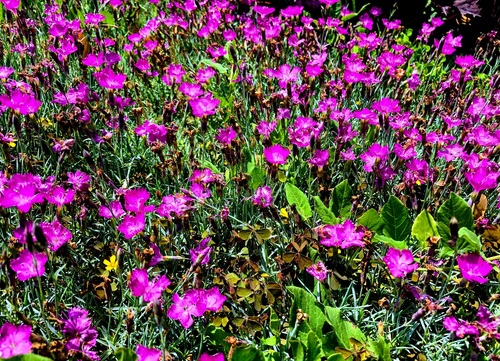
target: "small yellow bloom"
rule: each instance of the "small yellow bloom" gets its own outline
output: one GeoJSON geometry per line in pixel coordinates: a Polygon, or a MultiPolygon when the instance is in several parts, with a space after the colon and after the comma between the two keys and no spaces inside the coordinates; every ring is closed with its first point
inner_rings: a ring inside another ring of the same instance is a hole
{"type": "Polygon", "coordinates": [[[106,270],[109,271],[111,271],[112,270],[116,272],[118,267],[118,263],[115,255],[112,255],[109,260],[104,260],[103,262],[106,266],[106,270]]]}

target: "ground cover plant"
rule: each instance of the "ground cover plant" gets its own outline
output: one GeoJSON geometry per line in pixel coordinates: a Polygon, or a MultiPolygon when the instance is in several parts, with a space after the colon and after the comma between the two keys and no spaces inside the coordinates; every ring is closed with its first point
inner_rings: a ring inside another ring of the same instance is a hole
{"type": "Polygon", "coordinates": [[[415,37],[396,20],[369,5],[351,12],[352,4],[333,0],[322,0],[321,14],[313,18],[299,6],[277,9],[257,4],[243,11],[239,3],[226,0],[208,1],[114,0],[39,2],[0,0],[0,140],[2,144],[0,183],[0,358],[18,360],[332,360],[499,360],[499,224],[500,83],[498,49],[492,33],[474,54],[460,54],[461,35],[451,32],[439,38],[432,34],[444,21],[433,14],[415,37]]]}

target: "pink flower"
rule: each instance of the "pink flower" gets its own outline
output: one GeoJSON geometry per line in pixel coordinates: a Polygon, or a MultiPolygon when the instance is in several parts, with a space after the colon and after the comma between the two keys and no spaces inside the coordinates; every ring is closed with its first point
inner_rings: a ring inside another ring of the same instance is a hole
{"type": "Polygon", "coordinates": [[[159,361],[162,354],[162,351],[155,348],[148,348],[140,344],[138,344],[136,349],[136,353],[138,357],[137,361],[159,361]]]}
{"type": "Polygon", "coordinates": [[[95,360],[93,361],[100,360],[96,352],[90,349],[95,346],[98,334],[96,328],[92,324],[91,320],[88,316],[88,311],[79,307],[73,307],[68,310],[67,317],[63,320],[64,323],[62,331],[68,341],[65,346],[66,350],[71,351],[76,351],[82,354],[86,359],[95,360]]]}
{"type": "Polygon", "coordinates": [[[20,4],[20,0],[0,0],[0,2],[4,5],[6,9],[12,11],[12,12],[16,12],[20,4]]]}
{"type": "Polygon", "coordinates": [[[111,68],[105,68],[99,72],[94,73],[94,76],[98,82],[99,86],[109,89],[122,89],[127,76],[124,74],[115,73],[111,68]]]}
{"type": "Polygon", "coordinates": [[[363,167],[366,172],[374,172],[374,167],[379,166],[387,160],[389,152],[388,146],[382,146],[377,143],[375,143],[370,146],[366,152],[360,155],[360,158],[366,163],[363,167]]]}
{"type": "Polygon", "coordinates": [[[72,185],[74,189],[78,191],[85,192],[89,190],[90,186],[91,177],[87,174],[79,170],[78,170],[73,173],[74,172],[69,172],[67,173],[68,179],[68,183],[72,185]]]}
{"type": "Polygon", "coordinates": [[[208,245],[210,241],[210,237],[209,237],[202,239],[196,248],[190,250],[190,259],[193,266],[198,265],[205,265],[209,263],[210,259],[210,255],[212,251],[212,247],[209,247],[208,245]]]}
{"type": "Polygon", "coordinates": [[[25,281],[31,278],[35,277],[39,277],[43,275],[45,271],[45,264],[48,259],[47,255],[43,253],[39,253],[33,254],[28,250],[24,249],[20,254],[19,257],[11,261],[10,266],[16,273],[20,281],[25,281]]]}
{"type": "Polygon", "coordinates": [[[122,206],[121,202],[117,201],[111,201],[108,206],[101,205],[99,208],[99,213],[98,211],[99,216],[109,219],[114,218],[119,218],[124,215],[126,213],[122,206]]]}
{"type": "Polygon", "coordinates": [[[306,271],[310,274],[315,278],[321,282],[325,280],[327,278],[328,272],[328,271],[324,264],[321,261],[317,263],[306,269],[306,271]]]}
{"type": "Polygon", "coordinates": [[[221,310],[222,310],[224,302],[226,301],[226,296],[222,295],[218,287],[216,286],[215,286],[210,289],[202,291],[204,293],[202,297],[206,300],[206,309],[213,312],[217,312],[221,310]]]}
{"type": "Polygon", "coordinates": [[[204,292],[196,289],[189,289],[181,299],[177,293],[173,295],[172,299],[173,303],[167,311],[168,317],[174,320],[178,320],[185,329],[187,329],[191,327],[193,323],[193,316],[197,317],[202,316],[207,309],[207,300],[204,296],[204,292]]]}
{"type": "Polygon", "coordinates": [[[163,196],[162,203],[156,210],[156,213],[161,216],[170,219],[174,217],[181,217],[188,214],[188,211],[192,209],[192,199],[184,194],[179,193],[179,194],[163,196]]]}
{"type": "Polygon", "coordinates": [[[138,297],[143,296],[143,300],[146,302],[152,302],[160,298],[162,293],[171,283],[169,279],[164,275],[157,277],[152,281],[148,281],[148,275],[147,270],[143,269],[136,269],[131,272],[129,287],[131,290],[133,296],[138,297]]]}
{"type": "Polygon", "coordinates": [[[321,169],[325,166],[327,165],[329,158],[329,151],[327,150],[316,149],[313,157],[307,160],[309,164],[313,165],[321,169]]]}
{"type": "Polygon", "coordinates": [[[500,176],[500,173],[491,171],[485,166],[481,166],[477,168],[467,172],[466,171],[464,175],[467,180],[471,185],[476,193],[482,191],[480,190],[493,189],[498,186],[498,180],[500,176]]]}
{"type": "Polygon", "coordinates": [[[281,14],[286,18],[292,17],[300,15],[303,11],[304,7],[302,6],[288,6],[288,7],[282,10],[281,9],[281,14]]]}
{"type": "Polygon", "coordinates": [[[130,239],[132,238],[143,230],[145,226],[145,213],[139,213],[135,215],[126,215],[121,224],[116,228],[122,233],[123,233],[126,239],[130,239]]]}
{"type": "Polygon", "coordinates": [[[30,340],[30,336],[32,328],[31,326],[23,325],[16,326],[6,321],[0,328],[0,358],[4,359],[8,359],[18,355],[29,354],[31,351],[32,344],[30,340]]]}
{"type": "Polygon", "coordinates": [[[105,20],[105,16],[101,14],[97,13],[87,13],[85,19],[85,24],[92,25],[97,25],[104,20],[105,20]]]}
{"type": "Polygon", "coordinates": [[[383,114],[385,114],[395,112],[399,112],[401,109],[399,105],[399,101],[398,100],[394,100],[390,98],[384,98],[372,104],[372,108],[383,114]]]}
{"type": "Polygon", "coordinates": [[[271,122],[261,121],[256,127],[256,131],[261,135],[262,135],[264,139],[269,139],[270,135],[274,130],[276,127],[278,123],[276,122],[271,122]]]}
{"type": "Polygon", "coordinates": [[[14,74],[15,69],[5,66],[0,66],[0,79],[5,79],[9,77],[13,72],[14,74]]]}
{"type": "Polygon", "coordinates": [[[0,206],[7,208],[15,206],[19,211],[27,213],[30,209],[33,204],[43,202],[43,195],[39,193],[37,187],[33,185],[27,185],[23,186],[5,189],[0,200],[0,206]]]}
{"type": "Polygon", "coordinates": [[[262,186],[257,188],[254,195],[252,199],[253,204],[258,206],[262,208],[266,208],[272,205],[273,201],[272,192],[270,187],[268,186],[262,186]]]}
{"type": "Polygon", "coordinates": [[[124,200],[125,200],[124,204],[126,211],[131,212],[146,212],[150,210],[145,207],[145,204],[150,197],[150,193],[146,189],[142,188],[131,189],[127,190],[124,196],[124,200]]]}
{"type": "Polygon", "coordinates": [[[54,187],[50,192],[50,193],[44,195],[45,199],[51,204],[55,205],[58,207],[62,207],[63,205],[71,203],[74,199],[75,195],[75,191],[72,189],[65,190],[64,187],[54,187]]]}
{"type": "Polygon", "coordinates": [[[284,164],[288,161],[286,159],[290,153],[290,151],[279,144],[277,144],[264,149],[264,156],[269,163],[274,164],[284,164]]]}
{"type": "Polygon", "coordinates": [[[223,145],[230,145],[233,140],[237,137],[237,134],[233,127],[229,126],[228,128],[218,130],[218,134],[214,138],[221,143],[223,145]]]}
{"type": "Polygon", "coordinates": [[[412,272],[418,268],[418,264],[414,261],[414,257],[409,249],[401,250],[395,249],[391,247],[386,254],[383,259],[389,269],[392,276],[399,278],[405,277],[407,274],[412,272]]]}
{"type": "Polygon", "coordinates": [[[219,353],[212,355],[211,355],[207,353],[203,353],[198,360],[199,361],[223,361],[225,360],[224,355],[223,353],[219,353]]]}
{"type": "Polygon", "coordinates": [[[348,219],[343,224],[329,225],[317,227],[315,230],[319,235],[321,244],[327,247],[338,247],[345,249],[352,247],[364,247],[363,239],[364,235],[364,231],[360,230],[356,230],[354,223],[348,219]]]}
{"type": "Polygon", "coordinates": [[[213,98],[211,94],[208,94],[203,97],[197,98],[199,99],[194,99],[189,101],[190,106],[192,107],[193,115],[200,118],[208,115],[212,115],[216,113],[216,108],[220,105],[220,100],[213,98]]]}
{"type": "Polygon", "coordinates": [[[491,272],[492,268],[491,264],[485,260],[478,254],[472,253],[461,255],[457,258],[457,262],[463,278],[469,281],[473,282],[477,282],[481,284],[486,283],[488,280],[487,276],[491,272]]]}
{"type": "Polygon", "coordinates": [[[137,135],[142,136],[148,135],[148,143],[151,144],[157,141],[161,143],[166,143],[166,139],[167,131],[166,127],[162,124],[160,125],[153,123],[146,119],[143,124],[136,127],[134,131],[137,135]]]}
{"type": "Polygon", "coordinates": [[[50,249],[55,253],[61,246],[67,242],[72,239],[72,233],[68,229],[61,225],[57,219],[51,223],[45,222],[41,222],[40,226],[42,229],[43,233],[47,239],[50,249]]]}
{"type": "Polygon", "coordinates": [[[462,320],[458,320],[453,316],[448,316],[443,320],[443,324],[446,329],[451,332],[455,333],[458,338],[463,338],[467,335],[472,335],[477,336],[479,335],[479,331],[476,326],[473,325],[466,321],[462,320]]]}
{"type": "Polygon", "coordinates": [[[42,103],[42,102],[38,100],[33,96],[25,93],[15,88],[11,93],[10,99],[2,99],[3,105],[10,108],[14,111],[18,112],[21,114],[26,115],[33,114],[37,112],[42,103]]]}

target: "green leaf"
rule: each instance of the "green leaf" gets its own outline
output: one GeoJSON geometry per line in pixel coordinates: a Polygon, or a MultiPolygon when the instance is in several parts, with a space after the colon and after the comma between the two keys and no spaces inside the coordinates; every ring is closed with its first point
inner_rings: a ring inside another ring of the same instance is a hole
{"type": "Polygon", "coordinates": [[[357,223],[364,226],[370,230],[371,231],[376,232],[380,232],[383,228],[384,226],[384,222],[378,213],[375,209],[368,209],[359,219],[358,217],[357,223]]]}
{"type": "Polygon", "coordinates": [[[352,204],[351,199],[352,193],[352,189],[346,180],[344,180],[335,187],[332,192],[332,210],[334,214],[338,217],[345,217],[349,216],[352,204]]]}
{"type": "Polygon", "coordinates": [[[280,334],[281,324],[280,320],[278,316],[272,307],[271,306],[270,311],[269,326],[272,333],[277,336],[280,334]]]}
{"type": "Polygon", "coordinates": [[[228,68],[221,64],[215,62],[209,59],[205,59],[201,60],[202,65],[203,64],[211,67],[218,71],[218,72],[222,74],[226,74],[228,72],[228,68]]]}
{"type": "Polygon", "coordinates": [[[51,361],[51,359],[39,355],[33,354],[29,353],[31,354],[27,354],[15,356],[8,359],[1,359],[0,357],[0,360],[11,361],[51,361]]]}
{"type": "Polygon", "coordinates": [[[323,350],[322,352],[321,342],[317,334],[312,331],[310,331],[307,336],[306,359],[308,361],[320,361],[321,359],[324,355],[323,350]]]}
{"type": "Polygon", "coordinates": [[[231,336],[231,334],[223,330],[223,328],[210,324],[207,328],[206,335],[209,340],[211,345],[219,351],[223,351],[226,355],[228,353],[231,347],[229,343],[226,341],[227,337],[231,336]]]}
{"type": "Polygon", "coordinates": [[[347,21],[352,19],[356,17],[366,8],[371,4],[369,3],[367,3],[358,11],[347,15],[342,17],[341,20],[343,21],[347,21]]]}
{"type": "Polygon", "coordinates": [[[128,348],[123,347],[119,347],[121,348],[116,349],[115,354],[118,361],[136,361],[138,358],[137,354],[132,350],[128,348]]]}
{"type": "Polygon", "coordinates": [[[101,13],[100,14],[106,17],[105,18],[103,21],[103,23],[108,25],[109,26],[113,26],[115,25],[114,16],[109,12],[105,10],[103,10],[99,12],[101,13]]]}
{"type": "Polygon", "coordinates": [[[408,213],[408,210],[399,199],[392,195],[382,209],[381,213],[381,217],[384,222],[384,233],[394,239],[401,241],[406,240],[410,236],[411,232],[411,220],[408,213]]]}
{"type": "Polygon", "coordinates": [[[319,216],[322,222],[322,223],[331,225],[338,224],[340,220],[336,217],[335,216],[333,212],[327,207],[324,204],[319,197],[320,196],[314,196],[315,208],[315,209],[319,216]]]}
{"type": "MultiPolygon", "coordinates": [[[[466,243],[470,245],[470,249],[475,253],[480,253],[482,248],[482,245],[479,237],[473,232],[467,228],[465,227],[461,227],[463,228],[460,228],[458,233],[459,237],[460,238],[466,241],[466,243]]],[[[457,250],[461,251],[461,248],[457,250]]]]}
{"type": "Polygon", "coordinates": [[[375,341],[371,339],[369,340],[369,344],[372,352],[374,352],[377,357],[378,361],[391,361],[390,350],[390,346],[386,341],[384,337],[379,335],[377,341],[375,341]]]}
{"type": "Polygon", "coordinates": [[[259,167],[254,167],[250,173],[251,177],[249,184],[252,189],[255,190],[264,182],[266,176],[266,172],[264,171],[259,167]]]}
{"type": "Polygon", "coordinates": [[[330,355],[327,360],[328,361],[343,361],[345,360],[343,356],[341,354],[337,353],[330,355]]]}
{"type": "Polygon", "coordinates": [[[309,219],[312,215],[312,210],[306,195],[297,187],[290,183],[285,183],[285,192],[287,201],[290,205],[295,204],[298,212],[300,216],[304,219],[309,219]]]}
{"type": "Polygon", "coordinates": [[[339,346],[347,349],[351,349],[352,347],[349,341],[350,338],[354,338],[361,342],[366,342],[366,337],[361,330],[352,323],[341,318],[341,313],[340,309],[329,306],[325,306],[325,312],[326,320],[334,329],[336,339],[339,346]]]}
{"type": "Polygon", "coordinates": [[[219,174],[221,173],[214,164],[207,160],[205,160],[201,162],[202,167],[204,168],[208,168],[215,173],[219,174]]]}
{"type": "Polygon", "coordinates": [[[239,347],[235,348],[234,355],[233,353],[232,361],[264,361],[264,357],[261,351],[256,348],[252,346],[241,346],[243,347],[239,347]]]}
{"type": "Polygon", "coordinates": [[[262,339],[261,343],[264,345],[273,347],[273,346],[277,345],[277,340],[276,336],[273,336],[268,338],[262,339]]]}
{"type": "Polygon", "coordinates": [[[457,219],[459,228],[465,227],[473,231],[473,218],[472,209],[468,205],[466,201],[454,193],[452,193],[450,199],[443,203],[439,208],[437,212],[437,227],[439,234],[445,242],[451,239],[449,224],[452,217],[457,219]]]}
{"type": "Polygon", "coordinates": [[[307,323],[310,325],[311,330],[315,332],[317,335],[321,335],[323,326],[326,320],[325,316],[321,309],[316,305],[316,300],[314,296],[302,288],[294,286],[290,286],[286,288],[293,296],[293,303],[290,312],[290,323],[291,327],[294,327],[296,320],[296,315],[298,308],[309,315],[309,318],[307,322],[303,322],[301,326],[307,323]]]}
{"type": "Polygon", "coordinates": [[[420,243],[420,247],[425,247],[427,239],[430,237],[439,235],[436,222],[430,213],[425,210],[423,210],[416,218],[412,227],[412,236],[416,238],[420,243]]]}
{"type": "Polygon", "coordinates": [[[305,355],[304,348],[302,344],[299,340],[291,340],[290,343],[292,349],[292,353],[294,357],[294,360],[299,361],[304,361],[305,355]]]}
{"type": "Polygon", "coordinates": [[[383,236],[385,235],[376,234],[373,238],[374,243],[380,242],[385,244],[390,247],[395,248],[400,250],[408,248],[407,243],[404,241],[397,241],[391,238],[392,237],[383,236]]]}

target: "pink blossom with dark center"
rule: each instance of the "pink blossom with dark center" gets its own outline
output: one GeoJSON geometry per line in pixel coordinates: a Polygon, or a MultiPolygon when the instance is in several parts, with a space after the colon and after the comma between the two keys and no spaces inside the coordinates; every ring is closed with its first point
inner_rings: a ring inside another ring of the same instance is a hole
{"type": "Polygon", "coordinates": [[[94,73],[94,76],[100,86],[109,89],[122,89],[125,81],[127,77],[125,74],[116,73],[110,68],[105,68],[99,72],[94,73]]]}
{"type": "Polygon", "coordinates": [[[138,213],[135,215],[126,215],[123,220],[121,224],[117,226],[118,231],[124,234],[125,239],[130,239],[139,233],[142,232],[145,226],[145,213],[138,213]]]}
{"type": "Polygon", "coordinates": [[[63,245],[72,239],[72,234],[68,229],[61,225],[57,219],[51,223],[45,222],[41,222],[40,226],[48,242],[49,247],[51,251],[55,252],[63,245]]]}
{"type": "Polygon", "coordinates": [[[203,315],[207,309],[206,305],[207,301],[204,297],[204,293],[202,290],[194,289],[190,289],[185,293],[184,297],[181,298],[177,293],[173,295],[172,300],[173,302],[167,311],[167,316],[171,319],[178,320],[185,329],[187,329],[191,327],[194,321],[192,317],[198,317],[203,315]]]}
{"type": "Polygon", "coordinates": [[[327,150],[316,149],[314,154],[313,157],[307,160],[308,163],[317,167],[321,169],[327,165],[329,158],[329,151],[327,150]]]}
{"type": "Polygon", "coordinates": [[[492,268],[491,264],[482,258],[481,255],[473,253],[469,253],[458,256],[457,261],[460,270],[463,278],[471,282],[476,282],[482,284],[488,281],[487,275],[491,272],[492,268]]]}
{"type": "Polygon", "coordinates": [[[284,164],[288,161],[286,159],[290,153],[290,151],[279,144],[277,144],[264,149],[264,156],[269,163],[274,164],[284,164]]]}
{"type": "Polygon", "coordinates": [[[270,135],[274,130],[276,127],[278,123],[276,122],[271,122],[261,121],[256,127],[256,131],[261,135],[262,135],[264,139],[269,139],[270,135]]]}
{"type": "Polygon", "coordinates": [[[64,187],[63,187],[57,186],[59,187],[54,187],[50,192],[44,195],[45,199],[51,204],[55,205],[58,207],[62,207],[63,205],[71,203],[74,199],[75,195],[75,191],[72,189],[65,190],[64,187]]]}
{"type": "Polygon", "coordinates": [[[29,250],[25,249],[19,254],[19,257],[11,261],[10,264],[11,269],[15,271],[19,280],[21,281],[25,281],[31,278],[37,277],[41,277],[45,272],[45,265],[48,259],[47,255],[44,253],[38,253],[32,254],[29,250]]]}
{"type": "Polygon", "coordinates": [[[139,136],[148,136],[148,143],[151,144],[157,141],[161,143],[166,143],[167,129],[163,124],[159,125],[151,122],[149,120],[145,120],[143,124],[136,127],[134,131],[139,136]]]}
{"type": "Polygon", "coordinates": [[[257,188],[254,195],[252,199],[253,204],[257,206],[262,208],[266,208],[272,205],[273,201],[272,192],[271,188],[268,186],[262,186],[257,188]]]}
{"type": "Polygon", "coordinates": [[[80,352],[87,358],[94,361],[99,360],[96,352],[90,349],[95,346],[98,334],[96,328],[92,325],[91,320],[88,316],[88,311],[79,307],[73,307],[68,310],[67,315],[63,320],[64,322],[62,331],[67,339],[68,340],[65,347],[68,351],[75,351],[80,352]]]}
{"type": "Polygon", "coordinates": [[[388,158],[389,150],[388,146],[382,146],[378,143],[374,143],[369,147],[367,151],[360,155],[360,157],[365,163],[363,167],[366,172],[373,172],[375,166],[379,166],[380,164],[385,162],[388,158]]]}
{"type": "Polygon", "coordinates": [[[138,344],[135,351],[137,355],[138,356],[137,361],[159,361],[161,357],[162,353],[162,351],[158,349],[154,348],[148,348],[140,344],[138,344]]]}
{"type": "Polygon", "coordinates": [[[161,277],[156,277],[153,281],[149,281],[148,274],[147,270],[143,269],[135,269],[131,271],[129,287],[130,288],[133,296],[138,297],[143,296],[143,300],[146,302],[152,302],[160,298],[162,293],[171,283],[169,279],[164,275],[159,276],[161,277]]]}
{"type": "Polygon", "coordinates": [[[328,274],[328,270],[324,264],[320,261],[306,269],[306,271],[319,281],[321,282],[325,280],[327,278],[328,274]]]}
{"type": "Polygon", "coordinates": [[[399,112],[401,110],[398,99],[396,100],[389,98],[384,98],[372,104],[372,108],[379,112],[383,114],[386,114],[395,112],[399,112]]]}
{"type": "Polygon", "coordinates": [[[181,193],[177,194],[164,196],[161,203],[156,210],[157,214],[163,217],[167,217],[169,219],[176,217],[181,217],[188,214],[188,211],[192,209],[192,198],[189,197],[181,193]]]}
{"type": "Polygon", "coordinates": [[[204,354],[201,354],[198,360],[199,361],[225,361],[225,358],[223,353],[218,353],[211,355],[207,353],[202,353],[204,354]]]}
{"type": "Polygon", "coordinates": [[[383,261],[387,266],[392,276],[397,278],[401,278],[406,277],[407,274],[411,273],[418,268],[418,264],[414,260],[413,255],[409,249],[400,250],[390,247],[386,255],[384,256],[383,261]]]}
{"type": "Polygon", "coordinates": [[[215,139],[221,143],[222,145],[226,146],[230,145],[233,140],[236,139],[237,135],[236,131],[231,126],[224,129],[220,129],[219,128],[218,133],[215,137],[215,139]]]}
{"type": "Polygon", "coordinates": [[[353,116],[361,120],[365,120],[367,121],[369,125],[377,125],[379,124],[378,115],[373,111],[369,109],[366,108],[353,112],[353,116]]]}
{"type": "Polygon", "coordinates": [[[216,110],[220,103],[220,100],[213,98],[211,94],[208,94],[204,96],[197,99],[190,100],[189,103],[192,108],[193,115],[201,118],[208,115],[212,115],[216,113],[216,110]]]}
{"type": "Polygon", "coordinates": [[[32,341],[31,343],[30,338],[32,327],[25,325],[16,325],[6,322],[0,328],[0,358],[4,359],[8,359],[15,356],[31,353],[32,341]]]}
{"type": "Polygon", "coordinates": [[[87,174],[79,170],[78,170],[73,173],[74,172],[69,172],[67,173],[68,179],[68,183],[72,185],[74,189],[78,191],[85,192],[89,190],[90,186],[91,177],[87,174]]]}

